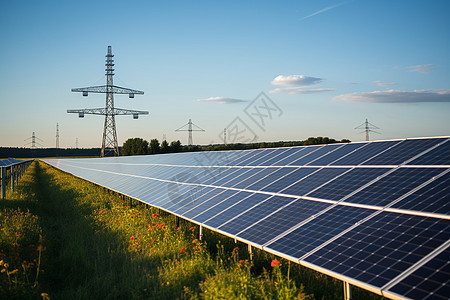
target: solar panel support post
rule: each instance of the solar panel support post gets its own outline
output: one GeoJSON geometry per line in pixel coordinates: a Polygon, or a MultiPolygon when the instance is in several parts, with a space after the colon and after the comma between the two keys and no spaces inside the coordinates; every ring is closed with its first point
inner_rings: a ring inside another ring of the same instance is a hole
{"type": "Polygon", "coordinates": [[[251,244],[248,244],[249,259],[251,266],[253,262],[252,258],[253,260],[252,248],[251,244]]]}
{"type": "Polygon", "coordinates": [[[1,167],[1,191],[2,199],[5,199],[6,195],[6,169],[5,167],[1,167]]]}
{"type": "Polygon", "coordinates": [[[14,178],[15,174],[14,169],[14,165],[11,165],[11,191],[14,192],[14,178]]]}
{"type": "Polygon", "coordinates": [[[199,239],[201,242],[202,238],[202,234],[203,236],[202,231],[202,225],[200,225],[199,228],[199,239]]]}
{"type": "Polygon", "coordinates": [[[351,286],[347,281],[343,281],[344,293],[344,300],[351,300],[352,298],[352,291],[351,286]]]}

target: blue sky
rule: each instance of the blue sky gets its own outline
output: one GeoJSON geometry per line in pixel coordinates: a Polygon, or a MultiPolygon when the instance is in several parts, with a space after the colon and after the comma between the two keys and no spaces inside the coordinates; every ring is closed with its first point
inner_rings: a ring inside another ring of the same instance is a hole
{"type": "Polygon", "coordinates": [[[144,95],[130,99],[125,95],[115,95],[115,106],[121,108],[147,110],[151,113],[134,121],[131,116],[116,116],[119,144],[132,137],[152,138],[187,141],[187,133],[174,131],[191,120],[206,131],[194,133],[194,144],[221,143],[223,128],[229,128],[228,140],[253,141],[303,140],[311,136],[327,136],[337,139],[364,140],[365,135],[354,129],[366,119],[380,128],[370,139],[386,139],[450,135],[450,37],[449,1],[410,0],[398,1],[303,1],[4,1],[0,14],[0,146],[23,146],[34,131],[45,147],[55,146],[56,122],[60,127],[60,146],[73,148],[78,137],[79,147],[100,147],[104,120],[101,116],[86,115],[84,119],[66,113],[66,109],[103,107],[105,103],[105,94],[90,94],[88,98],[71,92],[71,88],[105,84],[104,60],[108,45],[112,46],[116,67],[114,81],[116,85],[144,91],[144,95]],[[242,140],[232,133],[237,128],[248,133],[242,140]],[[261,92],[265,92],[266,107],[261,106],[261,92]]]}

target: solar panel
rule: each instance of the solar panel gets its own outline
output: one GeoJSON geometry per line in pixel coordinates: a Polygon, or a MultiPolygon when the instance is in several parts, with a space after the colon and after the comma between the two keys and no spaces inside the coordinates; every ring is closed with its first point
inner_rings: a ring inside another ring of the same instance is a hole
{"type": "Polygon", "coordinates": [[[235,151],[198,152],[128,157],[73,159],[45,159],[46,163],[84,179],[124,194],[254,246],[383,295],[410,298],[431,298],[448,297],[450,227],[450,139],[446,137],[413,139],[235,151]]]}

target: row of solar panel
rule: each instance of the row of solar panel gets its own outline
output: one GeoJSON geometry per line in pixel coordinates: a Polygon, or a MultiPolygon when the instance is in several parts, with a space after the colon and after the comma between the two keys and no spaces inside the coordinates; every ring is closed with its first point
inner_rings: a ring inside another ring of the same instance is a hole
{"type": "Polygon", "coordinates": [[[32,161],[33,160],[19,160],[12,158],[7,158],[9,159],[0,160],[0,167],[10,167],[10,166],[32,161]]]}
{"type": "MultiPolygon", "coordinates": [[[[133,193],[133,197],[143,197],[147,194],[153,197],[156,193],[152,188],[160,184],[159,180],[147,181],[154,178],[175,183],[185,183],[189,184],[178,189],[196,189],[197,185],[228,188],[258,192],[317,198],[326,200],[339,201],[384,207],[401,196],[405,195],[414,190],[414,192],[392,206],[395,208],[442,214],[450,214],[450,204],[446,196],[449,191],[450,174],[447,168],[417,168],[413,167],[403,168],[287,168],[193,168],[185,167],[181,168],[162,166],[148,166],[112,164],[106,164],[101,166],[95,164],[92,170],[98,169],[98,175],[101,185],[107,184],[114,189],[119,188],[114,186],[115,182],[119,183],[133,193]]],[[[75,169],[81,166],[88,166],[84,163],[73,165],[75,169]]]]}
{"type": "MultiPolygon", "coordinates": [[[[87,169],[83,177],[151,204],[221,232],[297,259],[303,258],[307,262],[378,287],[386,284],[430,252],[433,248],[450,239],[450,220],[411,215],[405,215],[356,207],[337,205],[330,203],[241,191],[164,182],[137,177],[125,179],[123,175],[107,173],[87,169]],[[349,231],[327,245],[327,241],[349,229],[349,231]],[[361,221],[371,216],[365,223],[361,221]]],[[[441,177],[445,182],[444,186],[449,186],[449,172],[441,177]]],[[[410,197],[420,197],[420,193],[413,193],[410,197]]],[[[386,196],[394,192],[384,190],[386,196]]],[[[444,200],[448,201],[448,191],[444,200]]],[[[414,170],[405,167],[405,171],[414,170]]],[[[408,182],[402,180],[397,183],[408,182]]]]}
{"type": "MultiPolygon", "coordinates": [[[[408,165],[450,165],[450,143],[448,138],[443,138],[388,141],[322,145],[284,148],[262,149],[239,151],[205,152],[159,155],[151,161],[156,164],[185,165],[194,166],[198,165],[205,166],[312,166],[383,165],[398,165],[406,163],[408,165]]],[[[138,164],[146,160],[145,156],[122,159],[120,162],[138,164]]]]}
{"type": "MultiPolygon", "coordinates": [[[[51,164],[63,170],[170,212],[205,226],[307,265],[326,270],[379,289],[402,295],[413,283],[420,281],[419,291],[429,296],[445,296],[448,280],[435,281],[443,274],[448,274],[449,261],[443,262],[441,254],[433,258],[433,250],[449,242],[450,236],[449,196],[450,170],[448,163],[448,139],[439,138],[386,142],[378,143],[395,143],[395,147],[389,146],[380,155],[394,149],[405,153],[406,158],[396,160],[401,162],[416,161],[418,165],[435,165],[430,161],[446,163],[435,167],[399,166],[381,163],[385,167],[356,167],[351,163],[342,164],[350,167],[321,167],[313,165],[309,167],[268,167],[246,168],[242,166],[262,166],[275,159],[279,162],[290,156],[275,158],[288,151],[306,151],[311,154],[330,146],[335,147],[334,151],[324,156],[315,156],[319,159],[350,145],[362,145],[366,150],[375,143],[366,143],[243,151],[192,153],[125,158],[66,160],[46,160],[51,164]],[[427,263],[402,280],[394,281],[422,259],[427,263]],[[204,158],[226,167],[192,167],[206,165],[204,158]],[[441,262],[439,270],[432,271],[429,266],[441,262]],[[431,284],[436,284],[432,290],[427,286],[431,284]]],[[[389,157],[401,157],[402,153],[392,152],[389,157]]],[[[372,154],[370,160],[377,158],[372,154]]],[[[442,253],[448,253],[445,247],[442,253]]]]}

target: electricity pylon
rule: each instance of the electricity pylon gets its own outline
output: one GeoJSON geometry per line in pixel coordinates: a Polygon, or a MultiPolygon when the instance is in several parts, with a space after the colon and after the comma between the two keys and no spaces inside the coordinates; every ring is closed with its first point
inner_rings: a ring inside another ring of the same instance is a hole
{"type": "Polygon", "coordinates": [[[56,149],[59,149],[59,125],[57,122],[56,131],[56,149]]]}
{"type": "Polygon", "coordinates": [[[204,131],[202,132],[206,131],[204,130],[198,126],[192,123],[191,119],[189,119],[189,122],[176,130],[175,130],[176,132],[181,131],[188,131],[188,146],[192,146],[193,144],[192,132],[195,131],[204,131]],[[185,129],[186,127],[187,125],[187,129],[185,129]],[[196,128],[193,128],[194,127],[196,128]]]}
{"type": "Polygon", "coordinates": [[[368,119],[366,119],[364,123],[354,128],[357,129],[363,129],[365,130],[359,133],[364,133],[365,131],[366,137],[366,141],[369,141],[369,133],[371,132],[379,134],[382,134],[378,132],[371,129],[381,129],[376,126],[368,122],[368,119]]]}
{"type": "Polygon", "coordinates": [[[37,144],[42,147],[44,146],[38,142],[36,142],[36,139],[42,141],[43,141],[43,140],[37,137],[36,138],[35,132],[32,132],[32,136],[24,140],[25,141],[29,140],[30,139],[32,140],[26,144],[24,145],[27,145],[31,144],[31,148],[34,149],[36,148],[36,144],[37,144]]]}
{"type": "Polygon", "coordinates": [[[133,119],[138,119],[138,116],[142,114],[148,114],[148,111],[142,111],[114,108],[114,94],[128,94],[130,98],[134,98],[134,95],[141,95],[145,92],[117,86],[113,85],[114,68],[113,70],[114,62],[111,46],[108,46],[108,51],[106,57],[105,69],[106,73],[106,85],[100,86],[94,86],[83,88],[75,88],[70,91],[75,92],[82,92],[84,96],[88,96],[88,93],[106,93],[106,104],[105,108],[81,109],[77,109],[67,110],[68,113],[78,113],[80,118],[84,118],[84,114],[105,115],[105,120],[103,134],[101,153],[101,157],[107,156],[107,154],[111,153],[115,156],[119,156],[115,118],[116,115],[133,115],[133,119]]]}

